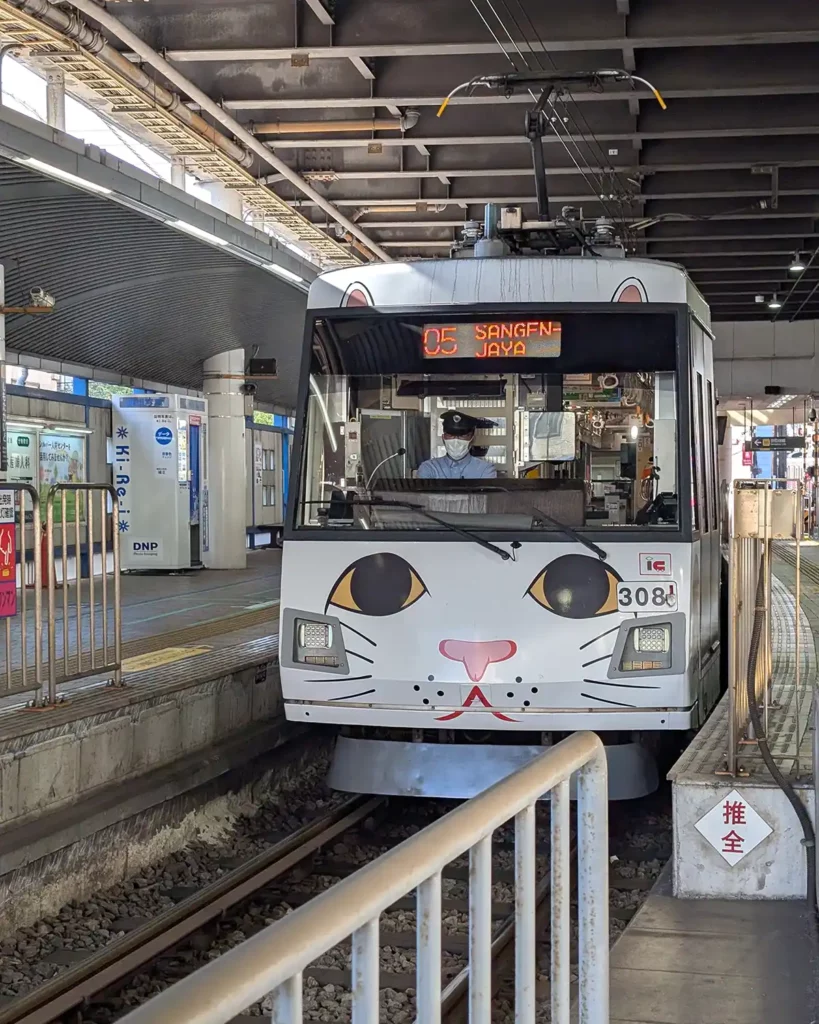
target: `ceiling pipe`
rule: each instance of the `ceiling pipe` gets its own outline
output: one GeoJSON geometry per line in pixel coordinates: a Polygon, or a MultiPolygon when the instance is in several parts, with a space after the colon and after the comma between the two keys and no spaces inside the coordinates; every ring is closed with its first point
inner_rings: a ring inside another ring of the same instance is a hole
{"type": "MultiPolygon", "coordinates": [[[[226,128],[252,152],[267,164],[279,172],[310,200],[362,242],[373,253],[384,261],[391,261],[392,257],[330,202],[310,185],[218,104],[182,74],[163,57],[93,0],[71,0],[74,6],[130,47],[140,58],[156,70],[226,128]]],[[[178,110],[185,107],[177,96],[178,110]]]]}
{"type": "Polygon", "coordinates": [[[402,130],[402,118],[371,118],[370,119],[335,121],[271,122],[253,123],[253,132],[257,135],[271,135],[344,132],[360,132],[402,130]]]}
{"type": "MultiPolygon", "coordinates": [[[[186,106],[177,95],[159,85],[106,41],[100,32],[93,30],[74,13],[54,6],[46,0],[11,0],[19,9],[37,18],[104,62],[130,84],[149,94],[152,101],[159,106],[173,113],[180,121],[205,138],[232,160],[247,170],[254,162],[254,155],[243,147],[238,145],[186,106]]],[[[13,48],[19,50],[25,49],[25,44],[16,43],[13,48]]]]}

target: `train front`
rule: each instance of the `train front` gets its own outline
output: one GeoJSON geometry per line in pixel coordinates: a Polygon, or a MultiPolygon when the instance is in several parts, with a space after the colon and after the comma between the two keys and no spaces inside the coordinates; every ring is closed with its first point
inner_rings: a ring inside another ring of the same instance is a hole
{"type": "MultiPolygon", "coordinates": [[[[502,302],[510,287],[473,280],[472,301],[408,303],[405,309],[384,309],[362,283],[345,287],[342,308],[319,309],[310,319],[283,566],[280,661],[287,719],[341,727],[330,780],[337,789],[361,792],[458,797],[473,795],[568,732],[591,728],[607,735],[613,798],[641,795],[657,785],[650,734],[695,726],[704,706],[699,673],[689,671],[693,646],[700,644],[700,612],[693,632],[690,451],[681,441],[680,412],[690,382],[686,313],[677,306],[611,302],[558,301],[532,293],[543,272],[520,284],[525,294],[502,302]]],[[[582,265],[615,261],[563,260],[574,279],[582,265]]]]}

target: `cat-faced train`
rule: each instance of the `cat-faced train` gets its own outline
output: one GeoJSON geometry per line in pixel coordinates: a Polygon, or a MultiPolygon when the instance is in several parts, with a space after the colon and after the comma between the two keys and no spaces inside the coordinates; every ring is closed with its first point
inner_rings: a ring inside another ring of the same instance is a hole
{"type": "Polygon", "coordinates": [[[715,402],[709,308],[679,266],[604,255],[454,259],[373,265],[326,272],[310,288],[282,577],[280,659],[285,712],[289,720],[337,727],[330,784],[344,791],[461,798],[473,795],[572,730],[592,729],[606,741],[612,799],[640,796],[657,786],[657,739],[698,729],[720,696],[719,617],[720,561],[715,402]]]}

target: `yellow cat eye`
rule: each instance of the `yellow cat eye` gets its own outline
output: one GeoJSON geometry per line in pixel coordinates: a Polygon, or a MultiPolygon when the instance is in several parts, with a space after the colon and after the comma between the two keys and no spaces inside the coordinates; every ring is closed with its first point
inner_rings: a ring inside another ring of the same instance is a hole
{"type": "Polygon", "coordinates": [[[426,586],[409,563],[399,556],[391,553],[379,553],[366,556],[356,561],[346,568],[331,589],[327,605],[371,616],[389,616],[410,607],[427,592],[426,586]]]}
{"type": "Polygon", "coordinates": [[[621,579],[618,573],[610,566],[596,558],[573,554],[562,556],[547,565],[530,584],[527,594],[543,607],[562,617],[577,619],[585,619],[609,614],[618,611],[617,586],[621,579]]]}

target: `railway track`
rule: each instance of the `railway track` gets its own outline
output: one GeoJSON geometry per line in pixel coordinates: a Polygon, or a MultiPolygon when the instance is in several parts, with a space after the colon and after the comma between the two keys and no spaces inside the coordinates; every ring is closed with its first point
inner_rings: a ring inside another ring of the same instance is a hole
{"type": "MultiPolygon", "coordinates": [[[[192,972],[206,956],[218,955],[225,933],[233,945],[348,875],[402,840],[416,825],[401,802],[396,815],[384,799],[354,797],[343,803],[196,891],[177,893],[179,903],[0,1010],[0,1024],[52,1024],[74,1011],[73,1022],[113,1021],[139,1001],[127,993],[135,977],[150,977],[164,985],[192,972]],[[258,912],[249,928],[243,910],[251,900],[258,912]],[[364,824],[374,816],[379,822],[375,829],[364,824]]],[[[468,862],[465,857],[446,866],[442,876],[442,1021],[457,1024],[468,1019],[468,862]]],[[[382,915],[381,946],[382,1018],[410,1023],[414,1018],[415,960],[415,897],[410,895],[396,902],[382,915]]],[[[513,829],[510,823],[497,831],[493,851],[493,991],[503,1000],[512,974],[515,926],[513,829]]],[[[330,951],[305,970],[305,1009],[348,1008],[352,989],[349,941],[330,951]]],[[[628,846],[625,827],[613,830],[612,893],[647,893],[655,879],[635,872],[633,864],[670,855],[650,843],[638,849],[628,846]],[[617,865],[631,864],[632,877],[623,876],[617,865]]],[[[541,976],[548,978],[550,910],[548,808],[539,809],[537,853],[538,877],[536,933],[541,976]]],[[[610,906],[611,918],[623,927],[637,908],[610,906]]],[[[446,808],[417,805],[428,817],[416,823],[418,829],[446,808]]],[[[548,982],[542,981],[538,996],[548,1000],[548,982]]]]}
{"type": "Polygon", "coordinates": [[[225,912],[314,855],[317,851],[373,814],[385,802],[381,799],[357,797],[348,800],[223,876],[218,881],[186,896],[173,908],[111,943],[73,967],[0,1009],[0,1024],[50,1024],[124,979],[225,912]]]}

